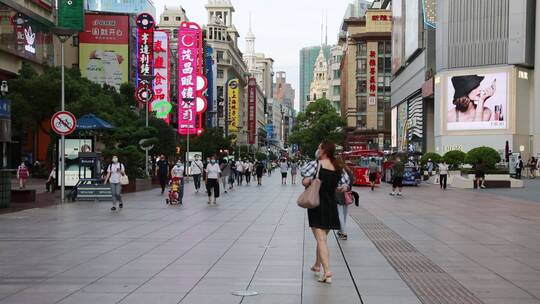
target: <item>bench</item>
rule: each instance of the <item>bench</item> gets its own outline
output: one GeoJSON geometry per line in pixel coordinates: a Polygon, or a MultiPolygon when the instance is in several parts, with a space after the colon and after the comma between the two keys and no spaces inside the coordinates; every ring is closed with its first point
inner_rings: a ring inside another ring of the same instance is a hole
{"type": "Polygon", "coordinates": [[[36,190],[34,189],[11,189],[11,202],[14,203],[35,203],[36,201],[36,190]]]}

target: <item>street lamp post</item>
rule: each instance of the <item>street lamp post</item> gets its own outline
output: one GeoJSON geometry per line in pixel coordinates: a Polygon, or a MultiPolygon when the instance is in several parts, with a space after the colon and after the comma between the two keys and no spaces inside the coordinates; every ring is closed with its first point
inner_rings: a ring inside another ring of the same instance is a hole
{"type": "MultiPolygon", "coordinates": [[[[54,31],[58,38],[61,43],[61,111],[65,111],[65,46],[65,42],[74,34],[74,30],[60,28],[56,28],[52,31],[54,31]]],[[[59,174],[60,181],[61,185],[61,203],[65,203],[65,135],[61,135],[60,151],[59,174]]]]}

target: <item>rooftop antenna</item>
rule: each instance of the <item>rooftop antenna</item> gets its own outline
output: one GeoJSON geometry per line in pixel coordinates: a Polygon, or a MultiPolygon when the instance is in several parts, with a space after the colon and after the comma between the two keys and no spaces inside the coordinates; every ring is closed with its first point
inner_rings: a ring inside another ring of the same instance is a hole
{"type": "Polygon", "coordinates": [[[325,10],[325,14],[326,18],[325,23],[325,45],[328,45],[328,17],[327,10],[325,10]]]}
{"type": "Polygon", "coordinates": [[[323,34],[324,18],[324,12],[323,10],[321,21],[321,26],[320,41],[322,47],[323,45],[323,34]]]}
{"type": "Polygon", "coordinates": [[[251,17],[251,10],[249,13],[249,32],[252,32],[252,28],[251,17]]]}

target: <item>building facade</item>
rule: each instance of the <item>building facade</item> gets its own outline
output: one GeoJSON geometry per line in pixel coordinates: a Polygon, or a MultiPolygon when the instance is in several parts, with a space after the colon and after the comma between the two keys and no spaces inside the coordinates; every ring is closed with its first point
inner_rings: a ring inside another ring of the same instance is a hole
{"type": "MultiPolygon", "coordinates": [[[[294,124],[294,118],[296,115],[294,108],[295,91],[290,83],[287,83],[286,74],[283,70],[276,72],[276,77],[274,91],[274,99],[276,102],[274,105],[275,108],[279,107],[280,116],[281,120],[280,120],[278,125],[273,125],[278,127],[278,131],[280,132],[280,138],[283,145],[282,147],[288,146],[288,138],[294,124]]],[[[278,109],[274,109],[275,112],[278,109]]]]}
{"type": "Polygon", "coordinates": [[[331,48],[330,52],[330,56],[328,66],[329,87],[328,94],[328,98],[331,102],[339,114],[341,111],[341,63],[343,55],[343,50],[340,45],[336,45],[331,48]]]}
{"type": "Polygon", "coordinates": [[[114,13],[118,13],[139,14],[145,12],[150,14],[156,18],[156,10],[154,4],[152,0],[121,0],[123,1],[115,0],[85,0],[85,9],[89,11],[110,12],[114,13]]]}
{"type": "Polygon", "coordinates": [[[442,154],[450,150],[459,150],[466,151],[479,146],[488,146],[498,150],[504,159],[507,144],[510,151],[520,153],[524,159],[540,154],[540,99],[534,94],[538,94],[537,79],[534,74],[535,48],[535,25],[538,31],[538,4],[531,0],[498,0],[487,3],[445,0],[437,2],[436,55],[436,75],[434,79],[435,92],[434,119],[434,151],[442,154]],[[475,21],[474,27],[465,26],[475,21]],[[484,15],[482,19],[475,18],[480,14],[484,15]],[[482,112],[478,113],[480,107],[482,112]]]}
{"type": "MultiPolygon", "coordinates": [[[[317,58],[320,52],[321,46],[304,47],[300,50],[299,93],[299,99],[300,111],[304,111],[307,104],[310,99],[309,94],[311,84],[313,80],[313,72],[317,58]]],[[[330,57],[330,51],[331,47],[323,44],[323,50],[325,59],[330,57]]]]}
{"type": "Polygon", "coordinates": [[[341,62],[341,114],[346,120],[347,149],[372,149],[387,150],[391,144],[390,131],[391,124],[390,113],[391,47],[391,35],[392,21],[391,11],[377,7],[371,7],[363,17],[354,17],[344,20],[343,32],[340,36],[340,44],[343,48],[343,58],[341,62]]]}
{"type": "Polygon", "coordinates": [[[215,82],[217,103],[207,110],[210,115],[216,115],[217,126],[224,129],[226,135],[234,135],[236,138],[236,143],[245,145],[248,141],[247,132],[247,84],[249,73],[248,68],[243,59],[243,55],[238,46],[239,33],[233,23],[233,14],[235,10],[230,0],[209,0],[206,5],[208,22],[204,28],[206,44],[213,49],[216,66],[216,75],[215,82]],[[236,117],[231,117],[228,112],[227,95],[227,82],[232,79],[238,79],[239,95],[238,93],[239,111],[236,117]],[[229,126],[232,120],[237,120],[239,123],[236,130],[229,131],[229,126]]]}
{"type": "Polygon", "coordinates": [[[311,102],[315,101],[322,98],[327,99],[329,94],[329,73],[327,57],[325,57],[323,47],[321,46],[319,53],[314,65],[312,81],[310,85],[309,96],[306,106],[311,102]]]}

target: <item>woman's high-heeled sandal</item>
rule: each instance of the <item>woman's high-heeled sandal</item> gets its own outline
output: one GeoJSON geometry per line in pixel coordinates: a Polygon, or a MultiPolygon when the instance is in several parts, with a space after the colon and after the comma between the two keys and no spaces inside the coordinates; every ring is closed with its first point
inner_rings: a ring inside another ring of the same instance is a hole
{"type": "Polygon", "coordinates": [[[325,275],[319,277],[318,282],[329,284],[333,283],[332,282],[332,274],[328,275],[325,274],[325,275]]]}
{"type": "Polygon", "coordinates": [[[320,268],[321,267],[317,268],[313,266],[313,267],[310,268],[311,271],[317,274],[320,272],[320,268]]]}

